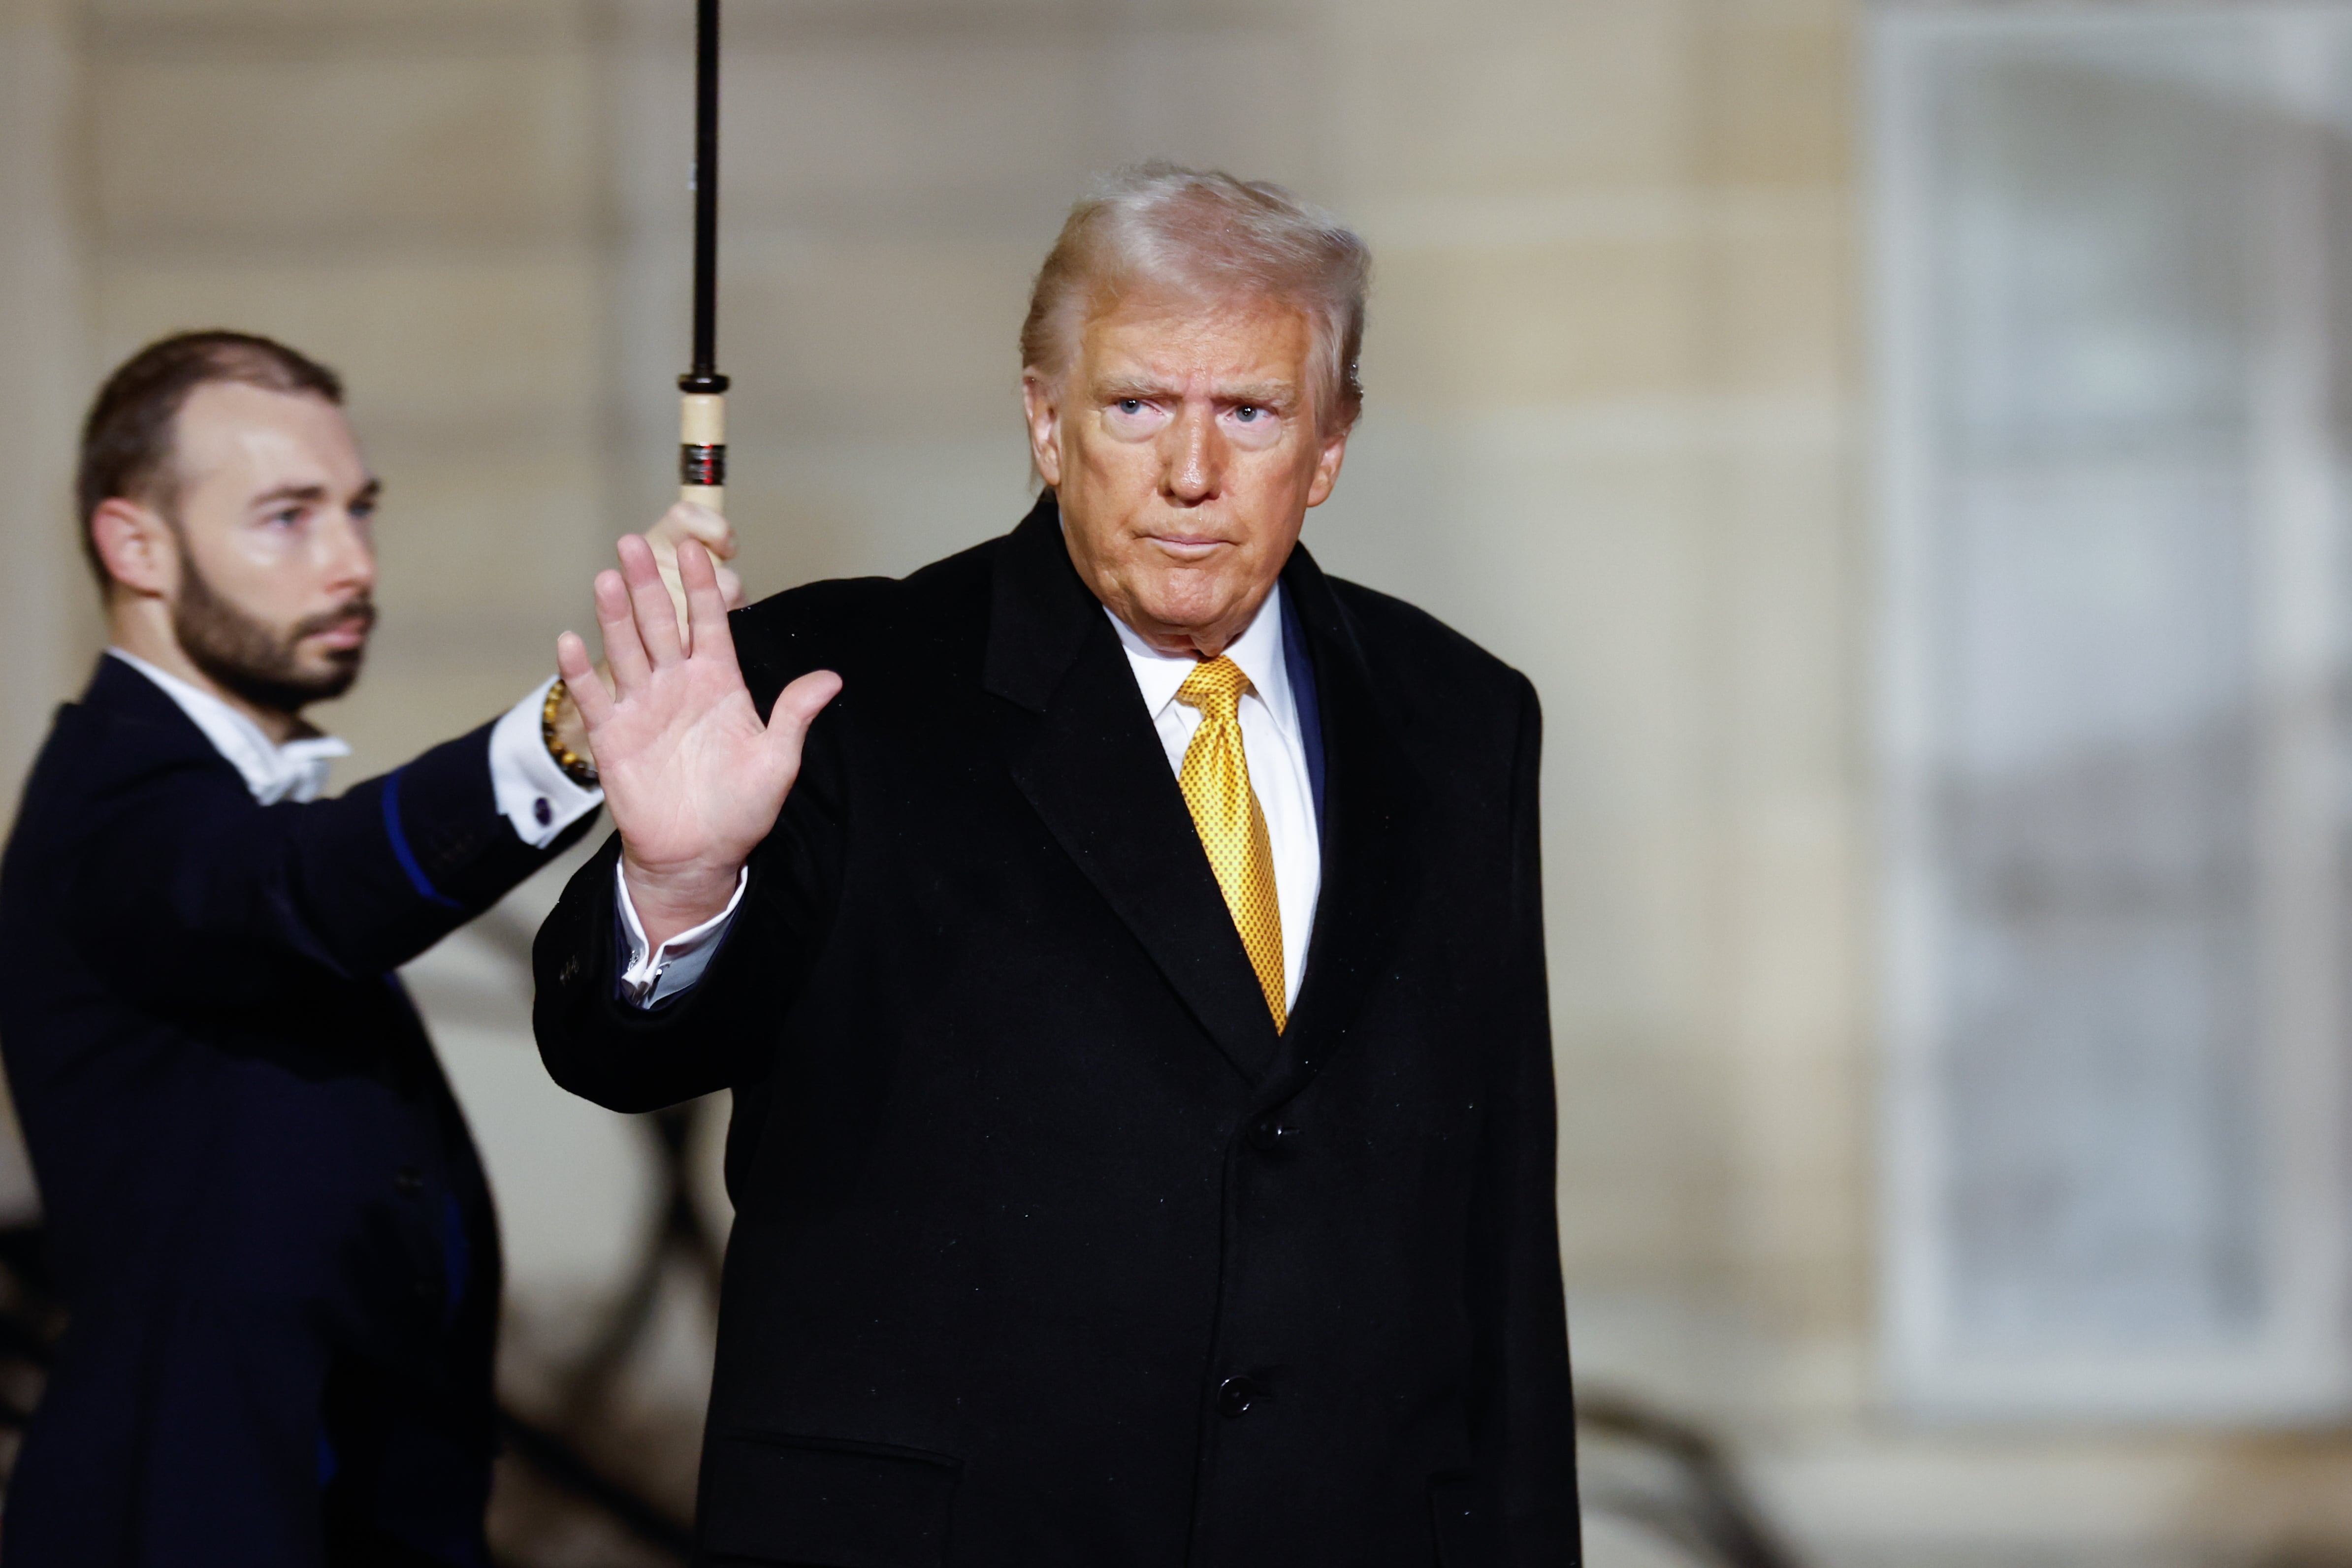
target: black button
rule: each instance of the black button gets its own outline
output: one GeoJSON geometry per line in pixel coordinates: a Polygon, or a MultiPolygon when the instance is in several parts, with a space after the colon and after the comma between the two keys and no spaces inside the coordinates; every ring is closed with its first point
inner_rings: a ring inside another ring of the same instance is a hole
{"type": "Polygon", "coordinates": [[[403,1166],[394,1173],[394,1183],[396,1188],[404,1193],[414,1194],[421,1192],[425,1184],[422,1175],[415,1166],[403,1166]]]}
{"type": "Polygon", "coordinates": [[[1266,1391],[1253,1379],[1244,1375],[1225,1379],[1217,1391],[1217,1405],[1220,1414],[1228,1418],[1237,1417],[1266,1399],[1266,1391]]]}
{"type": "Polygon", "coordinates": [[[552,812],[551,802],[543,796],[535,800],[533,807],[533,816],[540,826],[546,827],[551,823],[552,812]]]}
{"type": "Polygon", "coordinates": [[[1246,1127],[1245,1135],[1251,1145],[1262,1152],[1273,1152],[1295,1130],[1283,1127],[1276,1113],[1269,1113],[1253,1120],[1246,1127]]]}

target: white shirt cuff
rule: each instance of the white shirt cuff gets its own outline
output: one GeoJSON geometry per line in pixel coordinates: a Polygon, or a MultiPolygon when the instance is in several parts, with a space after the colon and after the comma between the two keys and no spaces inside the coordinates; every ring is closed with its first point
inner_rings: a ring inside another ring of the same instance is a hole
{"type": "Polygon", "coordinates": [[[548,751],[542,734],[542,716],[546,695],[557,677],[551,677],[498,720],[490,737],[488,753],[495,803],[525,843],[543,849],[566,828],[597,808],[604,799],[601,789],[582,788],[569,778],[548,751]]]}
{"type": "Polygon", "coordinates": [[[632,902],[620,862],[614,865],[616,905],[628,947],[628,961],[619,979],[623,998],[640,1008],[648,1008],[697,984],[729,928],[748,882],[748,867],[740,872],[736,889],[724,909],[713,917],[668,939],[656,949],[648,952],[649,942],[632,902]]]}

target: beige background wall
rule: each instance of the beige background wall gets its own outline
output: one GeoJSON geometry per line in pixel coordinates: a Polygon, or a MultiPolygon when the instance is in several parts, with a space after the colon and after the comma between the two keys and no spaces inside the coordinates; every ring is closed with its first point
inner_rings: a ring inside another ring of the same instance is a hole
{"type": "MultiPolygon", "coordinates": [[[[1704,1417],[1733,1435],[1796,1542],[1832,1563],[2184,1563],[2352,1537],[2352,1455],[2333,1438],[1918,1429],[1877,1399],[1872,1366],[1870,572],[1857,264],[1855,6],[1847,0],[1326,1],[732,0],[722,365],[735,376],[735,512],[754,592],[836,572],[897,572],[1008,527],[1027,501],[1012,349],[1029,272],[1088,173],[1149,153],[1283,179],[1360,225],[1379,262],[1364,420],[1339,491],[1306,536],[1327,567],[1420,601],[1531,674],[1548,706],[1547,869],[1561,1107],[1563,1236],[1581,1375],[1704,1417]]],[[[0,580],[0,769],[11,777],[96,644],[63,496],[72,421],[104,368],[164,329],[225,323],[283,335],[346,372],[362,435],[390,488],[382,530],[383,626],[366,682],[326,719],[357,746],[351,779],[495,712],[541,674],[613,533],[649,517],[668,484],[672,377],[683,365],[683,0],[0,0],[0,517],[10,569],[0,580]]],[[[617,1257],[640,1157],[626,1131],[539,1083],[492,942],[428,960],[424,983],[501,1185],[526,1342],[617,1257]]],[[[682,1329],[674,1352],[690,1386],[696,1340],[682,1329]]],[[[1595,1563],[1636,1561],[1613,1537],[1595,1563]]]]}

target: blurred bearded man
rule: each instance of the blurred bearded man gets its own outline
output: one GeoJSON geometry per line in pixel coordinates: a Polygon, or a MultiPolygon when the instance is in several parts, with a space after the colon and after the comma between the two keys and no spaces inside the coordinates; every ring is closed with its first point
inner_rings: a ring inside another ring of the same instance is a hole
{"type": "MultiPolygon", "coordinates": [[[[485,1568],[500,1253],[488,1191],[461,1114],[394,970],[498,899],[587,829],[601,799],[574,710],[552,677],[494,720],[333,800],[320,799],[329,759],[346,751],[301,716],[358,678],[374,619],[376,483],[358,450],[334,374],[277,342],[210,331],[160,340],[121,366],[99,394],[85,424],[78,485],[86,549],[104,596],[110,643],[81,698],[62,707],[30,778],[0,872],[0,939],[25,967],[0,1002],[0,1048],[31,1155],[70,1323],[10,1483],[0,1551],[10,1566],[429,1564],[485,1568]]],[[[681,507],[655,530],[660,550],[691,531],[732,553],[721,521],[681,507]]]]}
{"type": "Polygon", "coordinates": [[[596,586],[610,685],[568,636],[558,659],[583,706],[618,834],[575,878],[538,939],[538,1040],[557,1081],[608,1106],[636,1111],[731,1087],[728,1176],[738,1215],[728,1254],[697,1525],[707,1561],[877,1568],[1066,1568],[1181,1563],[1313,1568],[1571,1568],[1579,1551],[1537,832],[1538,709],[1527,680],[1410,605],[1323,575],[1297,541],[1306,512],[1331,493],[1356,413],[1367,255],[1355,235],[1273,185],[1147,165],[1077,204],[1038,277],[1021,345],[1030,454],[1046,493],[1014,531],[907,577],[803,586],[727,619],[709,561],[684,548],[692,641],[683,647],[654,560],[634,542],[596,586]]]}

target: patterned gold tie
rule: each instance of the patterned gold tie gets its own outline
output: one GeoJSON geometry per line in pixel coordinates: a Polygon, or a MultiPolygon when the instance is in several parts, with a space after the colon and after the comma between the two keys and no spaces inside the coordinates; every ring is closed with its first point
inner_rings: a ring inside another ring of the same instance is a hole
{"type": "Polygon", "coordinates": [[[1179,775],[1181,788],[1278,1031],[1286,1022],[1283,936],[1269,837],[1263,811],[1252,788],[1238,716],[1238,700],[1251,687],[1247,677],[1231,659],[1222,656],[1200,664],[1179,688],[1178,700],[1199,710],[1203,716],[1188,747],[1179,775]]]}

